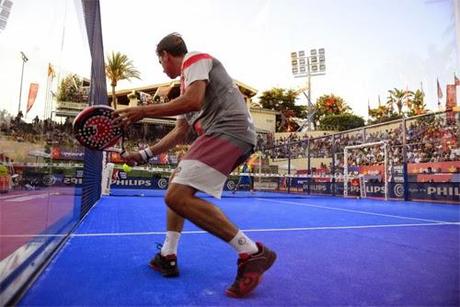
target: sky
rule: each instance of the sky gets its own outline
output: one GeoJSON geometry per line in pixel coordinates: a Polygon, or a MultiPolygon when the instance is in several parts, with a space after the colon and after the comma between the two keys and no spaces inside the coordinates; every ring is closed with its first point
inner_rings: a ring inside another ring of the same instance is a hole
{"type": "MultiPolygon", "coordinates": [[[[392,88],[415,90],[422,88],[426,95],[425,101],[429,109],[437,110],[436,79],[440,82],[445,100],[445,84],[453,83],[454,73],[460,77],[458,43],[458,32],[459,0],[189,0],[162,1],[140,0],[100,0],[104,50],[106,55],[115,50],[126,54],[141,73],[141,80],[124,81],[119,83],[117,90],[169,81],[158,62],[155,52],[156,45],[161,38],[172,32],[179,32],[185,40],[189,50],[206,52],[219,59],[232,77],[262,92],[275,87],[294,89],[305,87],[307,79],[293,77],[291,71],[290,53],[294,51],[326,48],[326,75],[313,77],[311,87],[313,101],[326,93],[341,96],[357,115],[367,118],[367,106],[377,107],[379,95],[383,104],[392,88]]],[[[16,114],[18,107],[22,62],[19,52],[23,51],[29,58],[23,74],[22,107],[24,111],[30,82],[39,83],[38,99],[26,118],[42,117],[47,91],[55,91],[60,78],[71,72],[90,77],[90,60],[79,0],[13,0],[13,6],[6,29],[0,33],[0,108],[16,114]],[[55,67],[58,73],[52,82],[47,82],[47,67],[49,62],[55,67]]],[[[298,104],[306,104],[302,94],[298,104]]]]}

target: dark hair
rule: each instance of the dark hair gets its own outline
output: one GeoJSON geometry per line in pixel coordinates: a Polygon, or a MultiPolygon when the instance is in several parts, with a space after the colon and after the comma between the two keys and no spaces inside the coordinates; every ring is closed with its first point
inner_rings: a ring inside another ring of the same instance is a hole
{"type": "Polygon", "coordinates": [[[181,56],[185,55],[188,51],[186,45],[184,41],[179,33],[174,32],[164,37],[158,44],[156,50],[157,55],[159,56],[165,51],[174,56],[181,56]]]}

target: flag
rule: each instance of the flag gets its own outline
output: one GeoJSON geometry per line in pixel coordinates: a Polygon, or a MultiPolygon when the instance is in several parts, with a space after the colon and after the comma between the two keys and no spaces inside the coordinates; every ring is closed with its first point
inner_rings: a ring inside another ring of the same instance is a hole
{"type": "Polygon", "coordinates": [[[438,102],[443,96],[443,95],[441,87],[438,78],[437,81],[437,92],[438,102]]]}
{"type": "Polygon", "coordinates": [[[368,116],[370,112],[371,111],[369,99],[368,100],[368,116]]]}
{"type": "Polygon", "coordinates": [[[380,95],[378,95],[378,106],[380,107],[381,106],[381,102],[380,95]]]}
{"type": "Polygon", "coordinates": [[[459,86],[460,84],[460,80],[456,75],[454,72],[454,84],[455,86],[459,86]]]}
{"type": "Polygon", "coordinates": [[[35,83],[31,83],[30,85],[28,99],[27,104],[27,108],[26,113],[28,113],[32,107],[35,101],[37,95],[39,84],[35,83]]]}
{"type": "Polygon", "coordinates": [[[55,75],[56,76],[54,68],[50,62],[48,65],[48,78],[54,79],[55,75]]]}

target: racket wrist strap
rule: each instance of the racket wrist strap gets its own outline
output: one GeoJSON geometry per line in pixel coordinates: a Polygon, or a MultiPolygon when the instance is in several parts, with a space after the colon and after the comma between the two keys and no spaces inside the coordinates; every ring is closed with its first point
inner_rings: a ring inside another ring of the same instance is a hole
{"type": "Polygon", "coordinates": [[[153,153],[150,148],[151,147],[146,147],[148,148],[139,151],[139,153],[144,161],[148,161],[149,159],[153,157],[153,153]]]}

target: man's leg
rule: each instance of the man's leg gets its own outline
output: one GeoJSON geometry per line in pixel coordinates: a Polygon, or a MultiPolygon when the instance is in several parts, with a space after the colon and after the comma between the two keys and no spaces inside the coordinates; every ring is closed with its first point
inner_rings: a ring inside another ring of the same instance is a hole
{"type": "Polygon", "coordinates": [[[238,232],[238,228],[233,224],[230,221],[219,208],[207,201],[195,196],[196,190],[193,188],[188,186],[175,183],[172,183],[168,189],[165,199],[167,206],[178,215],[189,220],[199,227],[218,237],[227,242],[229,242],[238,232]]]}
{"type": "Polygon", "coordinates": [[[179,276],[179,271],[177,257],[177,251],[181,232],[183,228],[184,222],[184,218],[179,215],[167,207],[167,231],[163,245],[161,246],[161,250],[152,258],[150,262],[150,266],[155,270],[159,272],[166,277],[175,277],[179,276]]]}
{"type": "Polygon", "coordinates": [[[195,196],[196,190],[193,188],[185,185],[173,183],[168,189],[165,200],[169,208],[181,216],[188,219],[196,225],[228,243],[237,250],[240,255],[238,262],[238,270],[236,278],[232,285],[226,289],[226,295],[233,297],[242,297],[247,295],[256,288],[259,283],[263,273],[269,269],[276,259],[276,254],[264,246],[260,243],[256,243],[250,239],[229,220],[219,208],[209,202],[195,196]]]}
{"type": "MultiPolygon", "coordinates": [[[[167,213],[166,217],[167,231],[165,239],[163,245],[161,249],[161,256],[173,255],[177,255],[177,252],[180,236],[183,229],[184,222],[184,218],[179,215],[173,211],[168,207],[166,207],[167,213]]],[[[175,175],[174,171],[169,178],[169,182],[171,182],[175,175]]]]}
{"type": "MultiPolygon", "coordinates": [[[[184,222],[184,218],[173,211],[168,207],[166,207],[166,218],[167,230],[164,242],[159,253],[156,254],[154,258],[150,262],[150,266],[154,269],[160,272],[163,276],[168,277],[175,277],[179,275],[179,272],[177,258],[177,253],[179,241],[183,228],[184,222]]],[[[171,176],[170,181],[174,176],[174,172],[171,176]]]]}
{"type": "Polygon", "coordinates": [[[168,207],[167,208],[167,231],[166,235],[165,240],[161,249],[161,256],[173,255],[177,255],[177,252],[180,236],[183,229],[184,222],[184,218],[177,214],[168,207]]]}

